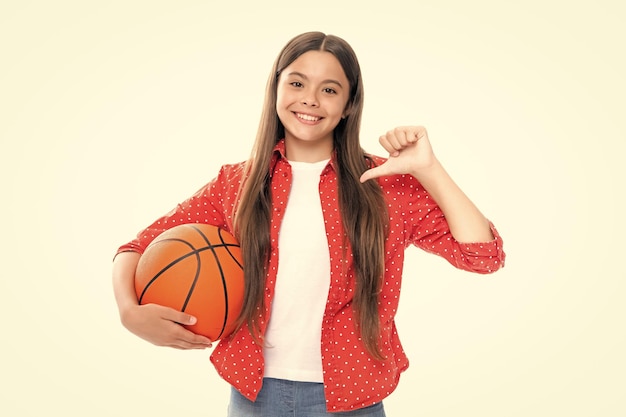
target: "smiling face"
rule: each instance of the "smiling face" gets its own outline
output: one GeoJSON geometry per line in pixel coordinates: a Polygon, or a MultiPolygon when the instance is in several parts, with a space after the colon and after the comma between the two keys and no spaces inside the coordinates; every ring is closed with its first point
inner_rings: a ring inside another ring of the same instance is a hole
{"type": "Polygon", "coordinates": [[[314,162],[330,158],[333,148],[333,131],[345,114],[350,92],[350,85],[341,65],[332,53],[321,51],[308,51],[300,56],[282,71],[278,80],[276,110],[279,118],[284,127],[287,157],[292,161],[314,162]]]}

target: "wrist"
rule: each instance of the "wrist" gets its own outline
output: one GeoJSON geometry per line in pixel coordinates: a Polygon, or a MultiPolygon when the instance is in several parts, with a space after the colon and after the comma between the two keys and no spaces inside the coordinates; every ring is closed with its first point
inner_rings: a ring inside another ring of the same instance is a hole
{"type": "Polygon", "coordinates": [[[437,158],[435,157],[428,165],[416,168],[410,174],[414,177],[421,183],[432,181],[441,178],[445,177],[447,174],[445,170],[437,158]]]}
{"type": "Polygon", "coordinates": [[[123,326],[130,330],[134,327],[134,325],[136,314],[136,309],[139,305],[138,303],[136,304],[129,303],[119,307],[119,314],[120,320],[123,326]]]}

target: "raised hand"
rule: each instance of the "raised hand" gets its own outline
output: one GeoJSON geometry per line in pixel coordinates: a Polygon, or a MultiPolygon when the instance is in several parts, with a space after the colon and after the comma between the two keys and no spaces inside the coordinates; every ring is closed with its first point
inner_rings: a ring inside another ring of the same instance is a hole
{"type": "Polygon", "coordinates": [[[421,126],[402,126],[389,131],[384,135],[380,136],[379,141],[383,147],[389,154],[389,159],[383,164],[368,170],[361,176],[360,181],[364,182],[371,179],[383,176],[398,174],[411,174],[418,177],[421,170],[430,168],[437,162],[431,146],[426,129],[421,126]]]}

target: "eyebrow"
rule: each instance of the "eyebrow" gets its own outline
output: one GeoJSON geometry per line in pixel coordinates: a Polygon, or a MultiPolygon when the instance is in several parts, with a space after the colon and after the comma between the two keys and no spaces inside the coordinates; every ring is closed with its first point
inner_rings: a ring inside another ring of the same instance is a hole
{"type": "MultiPolygon", "coordinates": [[[[297,71],[294,71],[287,74],[289,76],[297,76],[305,80],[308,80],[308,77],[304,74],[297,71]]],[[[326,83],[330,83],[338,85],[339,87],[343,88],[343,86],[339,81],[332,79],[327,79],[322,82],[322,84],[326,83]]]]}

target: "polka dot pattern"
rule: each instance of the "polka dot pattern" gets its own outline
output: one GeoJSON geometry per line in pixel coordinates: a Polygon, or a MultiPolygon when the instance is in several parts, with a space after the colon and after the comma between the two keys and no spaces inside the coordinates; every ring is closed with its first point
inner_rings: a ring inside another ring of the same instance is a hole
{"type": "MultiPolygon", "coordinates": [[[[491,224],[495,239],[490,242],[460,244],[452,236],[443,213],[414,177],[401,175],[380,178],[379,182],[386,197],[390,219],[390,232],[386,245],[386,267],[383,287],[380,296],[381,344],[386,361],[377,361],[366,352],[355,326],[352,305],[354,286],[354,274],[350,249],[342,256],[343,229],[339,209],[336,174],[332,162],[324,169],[320,178],[320,194],[331,259],[331,281],[322,330],[322,357],[327,408],[331,412],[347,411],[371,405],[384,399],[396,388],[401,374],[409,365],[397,333],[394,320],[398,307],[405,250],[410,244],[440,256],[458,268],[484,274],[493,272],[502,267],[505,257],[500,236],[491,224]]],[[[137,235],[136,239],[119,248],[118,252],[131,250],[142,252],[152,240],[166,229],[182,223],[210,223],[232,232],[232,214],[243,172],[243,164],[223,166],[217,177],[187,200],[137,235]]],[[[261,387],[264,370],[262,347],[256,345],[245,326],[237,332],[219,342],[211,356],[211,360],[220,376],[251,400],[255,399],[261,387]]],[[[262,330],[267,327],[279,260],[278,245],[278,234],[283,213],[287,203],[291,180],[287,162],[284,158],[284,141],[277,145],[271,180],[273,207],[271,225],[271,254],[266,285],[266,310],[259,312],[262,330]]],[[[382,163],[385,159],[375,158],[377,163],[382,163]]]]}

